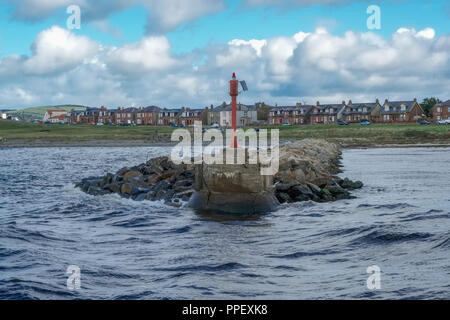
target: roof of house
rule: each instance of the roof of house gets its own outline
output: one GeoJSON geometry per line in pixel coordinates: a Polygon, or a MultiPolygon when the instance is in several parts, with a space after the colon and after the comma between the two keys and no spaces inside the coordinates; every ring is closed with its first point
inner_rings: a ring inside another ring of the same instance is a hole
{"type": "Polygon", "coordinates": [[[448,101],[442,102],[440,103],[435,105],[435,106],[439,106],[437,107],[442,106],[450,106],[450,100],[446,100],[448,101]]]}
{"type": "MultiPolygon", "coordinates": [[[[190,113],[190,112],[198,114],[204,113],[203,112],[206,110],[202,109],[191,109],[187,110],[188,109],[184,110],[184,113],[190,113]]],[[[185,117],[182,113],[182,117],[184,118],[188,118],[192,116],[188,114],[186,114],[186,115],[185,117]]]]}
{"type": "Polygon", "coordinates": [[[67,111],[65,110],[46,110],[46,112],[50,114],[55,113],[67,113],[67,111]]]}
{"type": "Polygon", "coordinates": [[[177,114],[181,112],[181,109],[162,109],[158,112],[172,113],[172,112],[177,114]]]}
{"type": "Polygon", "coordinates": [[[55,120],[64,121],[66,116],[67,115],[60,115],[56,116],[53,116],[48,119],[50,120],[55,120]]]}
{"type": "MultiPolygon", "coordinates": [[[[335,112],[334,112],[330,114],[336,113],[341,109],[347,105],[340,103],[342,104],[330,104],[314,105],[313,108],[316,108],[320,111],[324,111],[323,110],[331,108],[335,109],[335,112]]],[[[314,114],[318,114],[313,110],[312,113],[314,114]]]]}
{"type": "Polygon", "coordinates": [[[220,105],[218,106],[213,108],[212,110],[213,112],[217,112],[224,111],[225,108],[229,106],[230,105],[224,105],[226,106],[220,105]]]}
{"type": "Polygon", "coordinates": [[[313,106],[311,105],[302,105],[300,106],[282,106],[272,107],[274,108],[270,109],[270,112],[275,111],[294,111],[303,110],[306,112],[311,110],[313,106]]]}
{"type": "Polygon", "coordinates": [[[144,108],[143,111],[146,112],[160,112],[161,110],[161,108],[157,106],[148,106],[144,108]]]}
{"type": "Polygon", "coordinates": [[[378,106],[378,103],[350,103],[352,104],[347,104],[345,109],[344,110],[343,114],[347,114],[345,115],[352,114],[359,114],[363,113],[367,114],[372,112],[375,107],[378,106]],[[367,108],[367,110],[366,112],[362,111],[364,110],[363,108],[367,108]],[[350,108],[350,111],[347,111],[348,108],[350,108]],[[362,110],[360,112],[359,110],[362,108],[362,110]]]}
{"type": "Polygon", "coordinates": [[[381,109],[381,113],[384,114],[401,113],[406,111],[407,112],[411,110],[414,106],[416,102],[416,101],[412,100],[414,101],[388,101],[384,103],[382,108],[381,109]],[[402,106],[405,106],[405,110],[401,110],[402,106]],[[386,110],[386,106],[389,106],[389,110],[386,110]]]}
{"type": "Polygon", "coordinates": [[[138,111],[138,108],[133,107],[130,107],[126,108],[121,108],[121,109],[116,111],[116,112],[125,113],[130,113],[138,111]]]}
{"type": "MultiPolygon", "coordinates": [[[[258,111],[258,107],[254,105],[237,104],[238,111],[258,111]],[[239,110],[239,106],[241,109],[239,110]]],[[[213,109],[213,111],[217,112],[224,111],[231,111],[232,109],[232,108],[231,104],[227,104],[227,105],[223,107],[222,105],[213,109]]]]}

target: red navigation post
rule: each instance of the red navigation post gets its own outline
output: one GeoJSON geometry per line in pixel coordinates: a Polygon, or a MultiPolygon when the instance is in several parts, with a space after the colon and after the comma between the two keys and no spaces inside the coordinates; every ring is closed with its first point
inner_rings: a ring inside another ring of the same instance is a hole
{"type": "Polygon", "coordinates": [[[231,79],[230,82],[230,95],[232,99],[232,136],[233,140],[231,148],[237,148],[237,138],[236,131],[237,123],[236,125],[237,118],[236,114],[237,110],[237,97],[239,93],[238,90],[239,83],[236,77],[235,73],[233,73],[232,81],[231,79]]]}

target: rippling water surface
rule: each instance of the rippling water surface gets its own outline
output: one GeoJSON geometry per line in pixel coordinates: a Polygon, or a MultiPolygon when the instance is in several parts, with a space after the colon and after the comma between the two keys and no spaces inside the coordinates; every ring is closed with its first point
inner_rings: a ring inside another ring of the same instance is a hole
{"type": "Polygon", "coordinates": [[[167,154],[169,148],[48,148],[0,149],[0,299],[229,299],[234,298],[257,299],[359,299],[363,298],[426,299],[450,299],[450,148],[348,150],[344,152],[344,176],[364,181],[366,186],[354,193],[358,199],[323,204],[303,203],[282,206],[277,212],[262,216],[199,215],[187,208],[172,208],[157,202],[136,202],[113,195],[98,197],[89,196],[74,188],[74,183],[85,177],[104,174],[127,166],[145,162],[147,158],[167,154]],[[81,267],[81,290],[73,292],[66,288],[66,269],[70,264],[81,267]],[[381,269],[381,290],[371,291],[366,288],[367,266],[378,265],[381,269]]]}

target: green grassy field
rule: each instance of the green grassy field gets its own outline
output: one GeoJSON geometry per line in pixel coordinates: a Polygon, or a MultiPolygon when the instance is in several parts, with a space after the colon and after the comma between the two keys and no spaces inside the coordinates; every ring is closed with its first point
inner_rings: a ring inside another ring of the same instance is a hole
{"type": "MultiPolygon", "coordinates": [[[[318,138],[339,143],[344,146],[362,146],[396,144],[426,144],[430,143],[441,144],[450,144],[450,125],[420,125],[416,124],[400,125],[381,125],[361,126],[356,124],[347,126],[329,125],[316,125],[284,127],[280,128],[280,137],[283,139],[288,139],[292,140],[310,138],[318,138]]],[[[275,127],[266,127],[270,129],[275,127]]]]}
{"type": "Polygon", "coordinates": [[[75,126],[65,125],[55,125],[35,124],[23,122],[4,121],[0,120],[0,138],[5,138],[9,141],[14,140],[18,140],[28,142],[36,141],[63,142],[80,142],[100,140],[146,140],[150,139],[156,135],[170,134],[174,128],[166,127],[122,127],[116,126],[112,127],[108,126],[95,126],[79,125],[75,126]]]}
{"type": "MultiPolygon", "coordinates": [[[[280,138],[291,140],[310,138],[319,138],[339,143],[344,146],[365,146],[395,144],[450,144],[450,126],[438,125],[421,126],[415,124],[411,125],[374,125],[365,127],[357,125],[344,126],[330,125],[279,127],[264,127],[268,129],[280,128],[280,138]]],[[[113,127],[105,126],[101,127],[80,125],[76,126],[62,125],[44,125],[0,120],[0,139],[9,143],[20,142],[28,143],[39,142],[90,142],[98,140],[107,141],[152,141],[157,136],[162,137],[167,141],[174,128],[168,127],[113,127]]]]}

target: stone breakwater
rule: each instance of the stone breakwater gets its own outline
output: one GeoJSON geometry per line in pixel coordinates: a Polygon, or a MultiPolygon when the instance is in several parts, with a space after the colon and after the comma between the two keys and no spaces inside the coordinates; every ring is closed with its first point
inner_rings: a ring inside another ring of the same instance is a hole
{"type": "MultiPolygon", "coordinates": [[[[273,189],[277,200],[281,203],[289,203],[303,201],[325,202],[353,198],[349,191],[363,187],[363,182],[354,182],[348,179],[342,179],[337,176],[341,172],[340,168],[341,152],[337,145],[321,140],[307,139],[294,142],[288,142],[280,148],[280,164],[279,171],[273,178],[273,189]]],[[[179,206],[189,201],[195,191],[195,165],[176,165],[167,157],[159,157],[133,167],[122,168],[114,174],[110,173],[101,177],[90,177],[84,179],[75,186],[91,195],[97,196],[117,193],[123,197],[139,201],[149,200],[154,201],[164,201],[167,205],[179,206]]]]}

